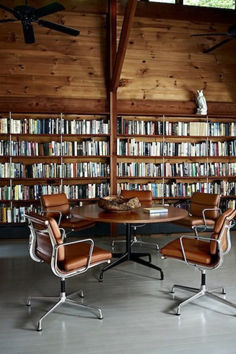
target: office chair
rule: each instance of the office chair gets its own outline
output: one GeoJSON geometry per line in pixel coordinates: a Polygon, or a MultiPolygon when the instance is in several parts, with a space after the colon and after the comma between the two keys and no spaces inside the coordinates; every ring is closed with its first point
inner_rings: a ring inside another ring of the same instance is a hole
{"type": "Polygon", "coordinates": [[[45,215],[51,217],[56,218],[59,226],[69,231],[64,235],[66,236],[74,231],[78,231],[93,227],[96,223],[83,219],[84,218],[72,217],[70,214],[70,207],[69,202],[65,193],[59,193],[61,194],[43,195],[40,197],[42,210],[45,215]]]}
{"type": "Polygon", "coordinates": [[[83,273],[91,268],[104,263],[109,263],[112,256],[111,253],[95,246],[92,239],[87,239],[64,243],[63,240],[63,236],[64,230],[59,228],[57,223],[54,218],[42,216],[35,213],[30,213],[25,215],[28,221],[30,232],[30,238],[29,245],[30,255],[33,260],[37,262],[44,262],[50,266],[53,273],[60,278],[61,289],[59,297],[29,297],[26,304],[31,307],[31,301],[32,299],[56,302],[39,320],[37,328],[38,332],[42,330],[42,321],[57,308],[64,303],[74,306],[81,307],[92,312],[96,312],[98,318],[102,319],[102,312],[99,308],[82,304],[71,299],[71,297],[79,293],[82,298],[83,296],[83,292],[78,292],[68,295],[66,294],[65,283],[66,279],[83,273]]]}
{"type": "MultiPolygon", "coordinates": [[[[121,190],[121,191],[120,195],[125,198],[130,199],[136,197],[138,198],[142,206],[152,206],[152,192],[149,190],[142,191],[136,190],[121,190]]],[[[144,225],[146,224],[133,224],[132,227],[131,225],[132,229],[133,238],[131,242],[131,247],[135,244],[139,244],[144,245],[153,246],[158,250],[160,249],[159,248],[158,244],[154,244],[150,242],[146,242],[141,240],[138,240],[136,235],[137,229],[137,228],[146,226],[144,225]]],[[[115,247],[115,243],[122,243],[126,241],[124,240],[113,240],[112,243],[112,248],[114,248],[115,247]]]]}
{"type": "Polygon", "coordinates": [[[175,221],[174,224],[190,228],[194,230],[196,237],[198,237],[198,231],[212,230],[214,228],[216,220],[221,212],[219,208],[220,199],[220,195],[216,194],[196,192],[192,196],[190,200],[189,215],[182,219],[175,221]]]}
{"type": "Polygon", "coordinates": [[[163,258],[173,258],[184,262],[198,269],[201,273],[201,283],[199,289],[181,285],[173,285],[171,293],[174,293],[175,288],[186,290],[195,293],[195,294],[178,305],[176,315],[180,315],[181,308],[187,304],[205,295],[213,299],[235,308],[236,308],[236,305],[213,293],[220,289],[222,294],[226,294],[224,288],[219,288],[211,290],[207,289],[206,284],[206,270],[211,270],[219,268],[223,262],[223,256],[227,254],[231,248],[230,235],[230,230],[233,225],[233,220],[236,215],[236,210],[230,208],[221,215],[218,218],[215,224],[214,230],[210,238],[205,237],[187,236],[182,236],[169,243],[160,250],[160,252],[163,258]]]}

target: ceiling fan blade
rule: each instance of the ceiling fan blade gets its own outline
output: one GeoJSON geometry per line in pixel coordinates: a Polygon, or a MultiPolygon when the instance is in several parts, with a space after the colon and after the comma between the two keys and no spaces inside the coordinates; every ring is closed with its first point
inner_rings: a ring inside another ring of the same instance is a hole
{"type": "Polygon", "coordinates": [[[212,51],[222,45],[232,40],[233,39],[235,38],[231,37],[229,38],[228,38],[211,47],[205,50],[204,49],[204,53],[208,53],[212,51]]]}
{"type": "Polygon", "coordinates": [[[64,6],[57,2],[54,2],[50,4],[35,10],[35,16],[38,18],[60,11],[65,9],[64,6]]]}
{"type": "Polygon", "coordinates": [[[14,10],[9,8],[5,6],[0,4],[0,8],[1,8],[6,11],[12,13],[15,17],[15,11],[14,10]]]}
{"type": "Polygon", "coordinates": [[[206,33],[208,34],[204,33],[206,34],[192,34],[191,37],[207,36],[212,36],[210,37],[214,36],[218,36],[229,35],[229,33],[206,33]]]}
{"type": "Polygon", "coordinates": [[[30,44],[35,42],[34,32],[33,27],[31,23],[27,24],[29,23],[24,23],[22,22],[24,37],[25,43],[30,44]]]}
{"type": "Polygon", "coordinates": [[[74,36],[80,35],[78,34],[81,32],[72,28],[61,25],[51,22],[43,20],[39,20],[38,23],[41,26],[54,30],[67,34],[74,36]]]}
{"type": "Polygon", "coordinates": [[[4,20],[0,20],[0,23],[13,22],[19,21],[16,19],[2,19],[4,20]]]}

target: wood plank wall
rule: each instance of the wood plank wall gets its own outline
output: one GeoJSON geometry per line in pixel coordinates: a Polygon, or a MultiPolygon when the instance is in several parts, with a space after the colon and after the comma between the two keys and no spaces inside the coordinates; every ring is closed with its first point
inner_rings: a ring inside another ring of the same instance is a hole
{"type": "MultiPolygon", "coordinates": [[[[47,19],[79,29],[82,33],[77,37],[70,37],[34,24],[36,43],[32,45],[24,45],[21,24],[10,23],[0,24],[0,111],[29,111],[100,112],[107,111],[106,77],[108,68],[106,43],[106,1],[102,0],[100,9],[97,1],[93,0],[86,12],[86,1],[82,0],[80,4],[83,11],[79,12],[78,2],[74,1],[68,2],[64,1],[66,8],[70,2],[69,11],[63,11],[55,15],[48,16],[47,19]]],[[[118,97],[123,107],[130,108],[130,102],[134,101],[139,102],[139,107],[145,107],[144,102],[162,102],[169,101],[176,102],[176,108],[182,102],[186,102],[187,106],[194,101],[194,95],[197,89],[204,89],[208,102],[236,103],[236,40],[209,54],[203,54],[201,50],[216,43],[215,38],[210,35],[206,38],[191,38],[189,34],[210,31],[225,31],[228,25],[221,23],[209,23],[205,22],[141,17],[136,17],[134,23],[121,77],[118,97]]],[[[14,6],[16,1],[2,2],[9,6],[14,6]]],[[[0,11],[0,18],[8,17],[4,11],[0,11]]],[[[38,1],[37,6],[47,3],[43,1],[38,1]]],[[[119,28],[122,22],[122,16],[119,16],[119,28]]],[[[18,5],[23,2],[19,0],[18,5]]]]}
{"type": "Polygon", "coordinates": [[[139,99],[188,101],[193,99],[197,89],[203,89],[208,101],[229,102],[236,102],[236,41],[230,42],[210,53],[204,54],[202,50],[212,46],[222,39],[222,37],[214,37],[210,35],[206,37],[191,37],[191,34],[217,32],[225,32],[228,26],[224,24],[215,24],[175,20],[155,19],[136,17],[134,23],[132,31],[121,77],[120,87],[118,91],[119,95],[119,99],[139,99]]]}
{"type": "Polygon", "coordinates": [[[21,24],[17,23],[11,23],[1,24],[0,31],[0,96],[33,97],[37,95],[42,96],[64,98],[105,98],[105,79],[106,45],[106,17],[101,15],[70,13],[59,13],[55,16],[47,16],[48,20],[64,24],[80,30],[80,36],[76,37],[69,36],[41,27],[36,24],[34,24],[36,43],[32,44],[24,44],[23,39],[21,24]]]}

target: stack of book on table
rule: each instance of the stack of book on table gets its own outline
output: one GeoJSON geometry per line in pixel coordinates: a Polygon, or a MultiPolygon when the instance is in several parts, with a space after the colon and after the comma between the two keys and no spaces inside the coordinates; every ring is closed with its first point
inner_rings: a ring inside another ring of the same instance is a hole
{"type": "Polygon", "coordinates": [[[150,214],[167,214],[168,212],[168,208],[164,206],[160,206],[162,205],[158,206],[148,207],[143,208],[144,211],[150,214]]]}

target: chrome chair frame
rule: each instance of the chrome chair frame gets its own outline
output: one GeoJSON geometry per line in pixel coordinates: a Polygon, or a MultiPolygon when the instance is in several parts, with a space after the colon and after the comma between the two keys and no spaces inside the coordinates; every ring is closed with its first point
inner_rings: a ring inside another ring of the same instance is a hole
{"type": "MultiPolygon", "coordinates": [[[[55,214],[55,213],[59,214],[59,217],[57,222],[58,224],[58,226],[60,226],[62,218],[62,212],[58,210],[44,210],[42,205],[42,201],[41,204],[41,214],[43,215],[47,215],[47,213],[51,213],[50,212],[55,214]]],[[[64,229],[63,228],[64,232],[64,236],[63,240],[64,239],[70,234],[76,230],[72,229],[71,230],[67,232],[66,233],[64,229]]],[[[68,219],[69,217],[69,215],[65,217],[68,219]]]]}
{"type": "MultiPolygon", "coordinates": [[[[103,319],[102,312],[100,308],[94,306],[83,304],[71,299],[71,298],[78,294],[82,298],[84,298],[83,290],[80,290],[68,295],[66,293],[65,285],[65,281],[67,278],[81,274],[87,271],[88,269],[103,263],[110,263],[110,260],[90,264],[94,246],[94,242],[91,238],[69,242],[61,244],[57,244],[52,231],[50,225],[48,221],[44,222],[38,219],[31,216],[25,215],[28,221],[28,225],[30,229],[29,248],[29,252],[32,259],[37,262],[44,263],[35,253],[35,249],[37,237],[33,224],[33,222],[47,227],[39,232],[43,235],[49,235],[52,247],[51,266],[52,271],[55,275],[61,279],[61,289],[59,297],[52,296],[44,297],[39,296],[33,297],[29,296],[27,300],[27,306],[31,306],[31,300],[40,300],[56,302],[39,320],[37,326],[37,331],[42,331],[42,321],[51,313],[57,308],[64,303],[74,306],[82,308],[91,312],[95,312],[98,319],[103,319]],[[85,267],[72,271],[66,273],[60,270],[57,265],[58,261],[58,251],[60,247],[67,247],[73,244],[77,244],[79,243],[90,243],[90,247],[89,251],[87,264],[85,267]]],[[[65,229],[60,228],[62,235],[62,241],[65,237],[65,229]]]]}
{"type": "MultiPolygon", "coordinates": [[[[230,233],[230,229],[235,225],[233,219],[228,225],[226,224],[222,229],[219,238],[217,239],[205,237],[199,237],[198,235],[198,240],[208,241],[212,241],[216,242],[218,246],[219,256],[219,262],[215,266],[211,267],[202,266],[188,261],[186,257],[186,254],[183,243],[183,239],[196,239],[196,236],[190,236],[192,235],[184,236],[180,236],[180,241],[181,249],[185,263],[189,265],[193,266],[198,269],[201,273],[201,283],[200,288],[189,287],[177,284],[173,285],[170,293],[173,294],[175,293],[175,288],[176,288],[192,292],[196,293],[195,294],[183,301],[178,304],[176,312],[176,315],[181,316],[181,308],[191,302],[205,295],[213,299],[231,307],[236,308],[236,304],[233,303],[213,293],[220,290],[222,295],[226,295],[225,288],[223,287],[219,287],[212,289],[208,289],[206,285],[206,270],[213,270],[218,268],[222,265],[223,261],[223,257],[230,251],[231,247],[230,233]],[[226,231],[227,247],[224,253],[221,245],[221,241],[226,227],[226,231]]],[[[162,258],[165,259],[164,255],[162,258]]],[[[183,260],[178,260],[182,262],[183,260]]]]}
{"type": "MultiPolygon", "coordinates": [[[[197,238],[199,238],[198,233],[200,231],[204,231],[211,230],[215,227],[208,226],[206,222],[206,215],[205,215],[207,211],[214,211],[218,210],[220,216],[222,213],[221,209],[216,207],[217,208],[207,208],[202,210],[203,221],[204,223],[203,225],[193,226],[192,227],[193,230],[197,238]]],[[[190,213],[189,215],[191,215],[190,213]]]]}

